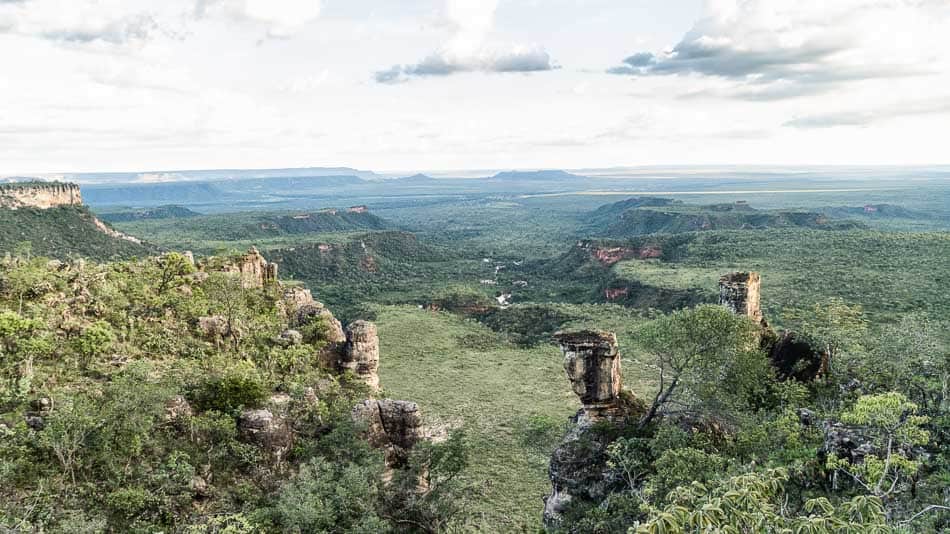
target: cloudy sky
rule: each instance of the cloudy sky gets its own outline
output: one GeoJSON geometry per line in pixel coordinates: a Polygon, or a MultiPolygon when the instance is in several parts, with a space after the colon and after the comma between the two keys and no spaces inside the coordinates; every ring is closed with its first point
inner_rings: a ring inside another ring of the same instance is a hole
{"type": "Polygon", "coordinates": [[[950,162],[950,0],[0,0],[0,173],[21,173],[345,165],[382,171],[484,168],[568,168],[671,164],[925,164],[950,162]]]}

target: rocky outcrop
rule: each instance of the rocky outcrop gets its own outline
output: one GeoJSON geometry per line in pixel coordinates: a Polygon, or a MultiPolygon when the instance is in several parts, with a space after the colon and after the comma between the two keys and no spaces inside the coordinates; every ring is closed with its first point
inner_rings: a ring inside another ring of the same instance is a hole
{"type": "Polygon", "coordinates": [[[809,342],[799,337],[795,332],[784,331],[777,335],[773,342],[768,348],[768,352],[771,363],[776,372],[776,376],[781,380],[792,379],[803,382],[811,381],[827,372],[827,357],[815,350],[809,342]]]}
{"type": "Polygon", "coordinates": [[[261,254],[255,247],[251,247],[246,254],[239,258],[237,262],[231,266],[232,272],[236,272],[240,275],[243,288],[261,288],[268,284],[277,282],[277,264],[273,263],[268,263],[261,254]]]}
{"type": "Polygon", "coordinates": [[[612,491],[619,488],[621,481],[614,479],[607,465],[607,449],[612,440],[608,433],[599,431],[597,426],[580,411],[571,420],[571,424],[567,433],[553,453],[549,463],[549,476],[552,486],[551,493],[544,498],[543,523],[547,531],[557,531],[561,525],[563,515],[574,501],[600,502],[612,491]]]}
{"type": "Polygon", "coordinates": [[[230,335],[231,331],[227,320],[224,316],[214,316],[200,317],[198,320],[198,328],[206,340],[211,341],[218,341],[230,335]]]}
{"type": "Polygon", "coordinates": [[[618,489],[622,482],[613,475],[607,464],[607,449],[617,433],[613,431],[636,422],[645,411],[645,406],[631,392],[623,390],[622,383],[621,361],[615,334],[601,331],[587,330],[576,332],[559,332],[554,335],[564,356],[564,367],[573,390],[578,396],[583,406],[572,419],[568,432],[552,455],[549,465],[549,476],[553,490],[544,500],[543,523],[548,530],[559,529],[563,514],[573,501],[600,502],[612,491],[618,489]]]}
{"type": "Polygon", "coordinates": [[[268,409],[245,410],[238,419],[238,431],[242,440],[256,445],[278,457],[282,457],[291,449],[294,439],[293,431],[288,423],[282,417],[276,416],[268,409]]]}
{"type": "Polygon", "coordinates": [[[356,321],[348,326],[346,330],[346,341],[338,361],[338,367],[341,372],[352,371],[354,375],[367,385],[373,393],[378,392],[379,386],[378,366],[379,362],[379,342],[377,329],[374,324],[366,321],[356,321]]]}
{"type": "Polygon", "coordinates": [[[770,327],[761,310],[761,278],[758,272],[735,272],[721,276],[719,284],[720,296],[719,300],[720,304],[738,315],[748,317],[762,327],[757,342],[758,346],[767,353],[779,379],[784,380],[792,379],[804,382],[812,381],[828,373],[829,362],[827,356],[814,349],[809,342],[791,331],[777,332],[770,327]]]}
{"type": "Polygon", "coordinates": [[[38,182],[0,184],[0,208],[14,209],[25,208],[47,209],[62,206],[78,206],[83,204],[79,186],[72,183],[52,182],[48,183],[38,182]]]}
{"type": "Polygon", "coordinates": [[[721,277],[719,283],[719,304],[739,315],[746,316],[759,324],[763,319],[760,303],[761,279],[758,272],[734,272],[721,277]]]}
{"type": "Polygon", "coordinates": [[[580,397],[585,415],[593,421],[615,417],[620,414],[622,385],[621,366],[616,337],[613,333],[587,330],[578,332],[558,332],[553,336],[559,345],[564,356],[564,367],[573,390],[580,397]]]}
{"type": "Polygon", "coordinates": [[[171,423],[180,423],[193,415],[193,410],[189,402],[183,396],[179,395],[166,401],[164,409],[164,421],[171,423]]]}
{"type": "Polygon", "coordinates": [[[379,400],[368,399],[358,404],[353,411],[354,419],[366,425],[366,437],[372,445],[385,450],[387,467],[396,468],[402,467],[408,458],[409,452],[417,442],[423,439],[422,420],[417,404],[413,402],[387,399],[379,400]]]}

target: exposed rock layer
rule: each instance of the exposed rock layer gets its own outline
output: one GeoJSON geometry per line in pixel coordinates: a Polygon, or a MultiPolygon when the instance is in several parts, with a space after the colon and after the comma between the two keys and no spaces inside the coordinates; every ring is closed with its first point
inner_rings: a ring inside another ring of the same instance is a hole
{"type": "Polygon", "coordinates": [[[748,317],[756,322],[761,322],[763,318],[760,305],[761,278],[758,272],[734,272],[721,277],[719,284],[720,298],[719,303],[737,314],[748,317]]]}
{"type": "Polygon", "coordinates": [[[18,184],[0,185],[0,208],[16,209],[21,208],[30,208],[47,209],[62,206],[75,206],[82,205],[82,199],[79,186],[71,183],[57,183],[18,184]]]}
{"type": "Polygon", "coordinates": [[[378,374],[379,356],[379,344],[377,328],[374,324],[366,321],[356,321],[348,326],[346,332],[346,342],[338,362],[340,371],[351,371],[370,387],[371,391],[375,393],[379,390],[379,378],[378,374]]]}
{"type": "Polygon", "coordinates": [[[353,413],[354,419],[367,424],[367,437],[371,444],[385,450],[387,465],[395,468],[404,465],[413,446],[423,438],[422,431],[422,420],[417,404],[413,402],[387,399],[379,400],[368,399],[355,406],[353,413]]]}
{"type": "Polygon", "coordinates": [[[579,397],[584,407],[585,414],[594,421],[618,415],[622,388],[622,375],[616,337],[613,333],[589,330],[578,332],[557,332],[554,337],[561,347],[564,358],[564,367],[573,390],[579,397]]]}

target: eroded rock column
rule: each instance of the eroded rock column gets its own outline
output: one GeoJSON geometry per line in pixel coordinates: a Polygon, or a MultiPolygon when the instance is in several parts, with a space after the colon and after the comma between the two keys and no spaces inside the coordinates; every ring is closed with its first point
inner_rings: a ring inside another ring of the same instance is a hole
{"type": "Polygon", "coordinates": [[[564,366],[573,390],[580,398],[585,415],[592,420],[599,420],[619,415],[622,387],[622,377],[620,360],[615,333],[588,330],[577,332],[557,332],[554,337],[559,344],[564,356],[564,366]]]}
{"type": "Polygon", "coordinates": [[[379,378],[378,374],[379,358],[379,342],[377,329],[374,323],[364,321],[356,321],[348,326],[346,330],[346,341],[338,361],[339,370],[343,372],[350,370],[362,381],[368,385],[373,393],[379,391],[379,378]]]}
{"type": "Polygon", "coordinates": [[[746,316],[756,322],[762,322],[763,318],[760,305],[761,278],[758,272],[734,272],[721,277],[719,284],[720,295],[719,304],[739,315],[746,316]]]}
{"type": "Polygon", "coordinates": [[[422,420],[417,403],[413,402],[387,399],[379,400],[368,399],[362,402],[353,409],[353,416],[355,420],[364,422],[367,426],[367,438],[373,446],[385,449],[387,466],[391,468],[398,468],[404,465],[413,446],[423,438],[422,425],[422,420]]]}

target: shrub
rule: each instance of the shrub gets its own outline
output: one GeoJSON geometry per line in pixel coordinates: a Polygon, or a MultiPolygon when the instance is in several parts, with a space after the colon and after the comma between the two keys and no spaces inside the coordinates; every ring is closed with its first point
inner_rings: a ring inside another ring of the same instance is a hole
{"type": "Polygon", "coordinates": [[[196,409],[200,411],[207,411],[212,410],[227,413],[232,413],[242,408],[259,406],[264,400],[266,393],[264,385],[259,377],[240,374],[227,374],[223,376],[214,376],[200,384],[189,396],[196,409]]]}

